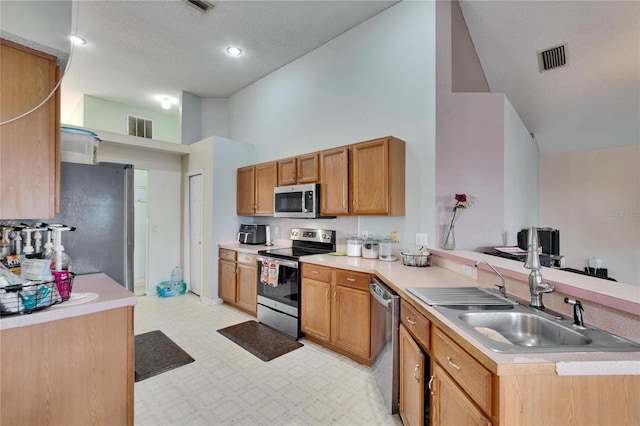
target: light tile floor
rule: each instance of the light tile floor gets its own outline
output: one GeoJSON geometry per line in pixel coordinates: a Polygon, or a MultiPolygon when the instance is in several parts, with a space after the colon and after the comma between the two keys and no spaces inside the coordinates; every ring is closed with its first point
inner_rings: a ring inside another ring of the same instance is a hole
{"type": "Polygon", "coordinates": [[[193,293],[169,298],[140,296],[135,311],[135,335],[160,329],[194,358],[195,362],[161,374],[135,384],[135,425],[401,425],[398,415],[389,415],[370,369],[304,339],[300,340],[305,346],[268,362],[262,361],[221,335],[216,330],[254,318],[226,305],[209,306],[203,303],[193,293]]]}

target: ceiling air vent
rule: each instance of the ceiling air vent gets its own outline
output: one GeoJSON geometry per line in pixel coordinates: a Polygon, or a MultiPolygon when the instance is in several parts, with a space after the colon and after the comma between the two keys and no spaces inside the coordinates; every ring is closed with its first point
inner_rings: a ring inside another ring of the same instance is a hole
{"type": "Polygon", "coordinates": [[[541,72],[566,65],[566,43],[563,45],[545,50],[538,53],[538,57],[540,69],[541,72]]]}
{"type": "Polygon", "coordinates": [[[202,0],[183,0],[184,3],[196,9],[202,13],[206,13],[209,9],[213,7],[214,6],[210,3],[206,1],[202,0]]]}

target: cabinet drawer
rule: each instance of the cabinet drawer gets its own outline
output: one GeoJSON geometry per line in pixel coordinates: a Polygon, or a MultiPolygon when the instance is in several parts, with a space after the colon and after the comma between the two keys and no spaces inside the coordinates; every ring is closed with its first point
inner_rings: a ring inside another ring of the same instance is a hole
{"type": "Polygon", "coordinates": [[[338,285],[345,286],[368,291],[371,278],[369,274],[345,270],[336,269],[336,284],[338,285]]]}
{"type": "Polygon", "coordinates": [[[425,350],[429,350],[431,346],[430,343],[430,321],[425,316],[420,313],[412,306],[403,299],[401,302],[401,321],[410,332],[416,340],[418,340],[421,345],[425,350]]]}
{"type": "Polygon", "coordinates": [[[220,248],[219,251],[219,258],[223,260],[234,261],[236,260],[236,251],[227,249],[220,248]]]}
{"type": "Polygon", "coordinates": [[[247,253],[237,252],[237,260],[239,263],[248,264],[253,266],[257,266],[256,254],[251,254],[247,253]]]}
{"type": "Polygon", "coordinates": [[[332,269],[327,267],[320,266],[312,264],[302,264],[302,277],[311,279],[327,283],[331,283],[332,277],[332,269]]]}
{"type": "Polygon", "coordinates": [[[491,417],[491,401],[492,375],[477,361],[452,340],[443,333],[440,329],[434,328],[432,351],[434,358],[487,415],[491,417]]]}

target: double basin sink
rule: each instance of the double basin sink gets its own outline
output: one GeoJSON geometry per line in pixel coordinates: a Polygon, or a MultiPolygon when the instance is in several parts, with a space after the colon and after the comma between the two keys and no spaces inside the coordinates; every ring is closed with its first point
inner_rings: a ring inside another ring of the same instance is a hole
{"type": "Polygon", "coordinates": [[[509,353],[547,353],[570,352],[625,352],[640,351],[640,345],[636,343],[591,326],[577,327],[573,324],[573,319],[528,307],[484,289],[475,287],[464,287],[460,288],[409,288],[408,291],[435,309],[490,349],[496,352],[509,353]]]}

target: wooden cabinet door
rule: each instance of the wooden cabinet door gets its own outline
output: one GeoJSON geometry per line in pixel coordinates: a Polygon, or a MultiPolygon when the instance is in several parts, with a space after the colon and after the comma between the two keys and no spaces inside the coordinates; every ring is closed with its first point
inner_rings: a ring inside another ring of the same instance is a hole
{"type": "Polygon", "coordinates": [[[256,188],[256,206],[254,214],[259,215],[272,216],[274,212],[274,189],[278,184],[278,166],[277,162],[271,162],[269,163],[260,164],[255,166],[256,188]]]}
{"type": "Polygon", "coordinates": [[[336,285],[334,289],[333,319],[331,340],[337,346],[355,355],[367,358],[370,356],[370,296],[369,292],[336,285]]]}
{"type": "Polygon", "coordinates": [[[399,336],[400,352],[400,402],[399,413],[405,426],[424,426],[424,420],[425,364],[425,358],[420,348],[403,325],[401,323],[399,336]]]}
{"type": "Polygon", "coordinates": [[[309,279],[303,279],[301,286],[301,328],[304,333],[312,335],[319,339],[326,341],[330,341],[331,321],[331,302],[330,298],[331,284],[309,279]]]}
{"type": "MultiPolygon", "coordinates": [[[[55,95],[40,108],[24,117],[0,127],[0,219],[54,218],[56,212],[59,183],[60,145],[59,112],[60,88],[55,95]]],[[[56,84],[58,71],[55,57],[3,40],[0,43],[0,121],[5,121],[25,113],[45,99],[56,84]]]]}
{"type": "Polygon", "coordinates": [[[244,216],[254,215],[255,211],[255,171],[254,166],[248,166],[237,169],[237,215],[244,216]]]}
{"type": "Polygon", "coordinates": [[[295,157],[278,160],[278,186],[291,185],[296,184],[297,180],[297,161],[295,157]]]}
{"type": "Polygon", "coordinates": [[[351,147],[351,161],[350,165],[351,175],[351,194],[352,198],[351,213],[357,215],[389,215],[389,163],[388,142],[387,138],[374,141],[357,144],[351,147]]]}
{"type": "Polygon", "coordinates": [[[481,426],[490,426],[491,422],[471,401],[441,367],[438,363],[434,363],[434,380],[432,384],[433,393],[431,414],[433,415],[432,425],[458,425],[481,426]]]}
{"type": "Polygon", "coordinates": [[[236,274],[237,296],[236,304],[245,310],[255,315],[257,311],[257,267],[241,264],[237,264],[236,269],[236,274]]]}
{"type": "Polygon", "coordinates": [[[317,152],[299,156],[297,159],[297,168],[296,179],[297,183],[302,184],[311,183],[315,183],[320,181],[319,165],[319,155],[317,152]]]}
{"type": "Polygon", "coordinates": [[[219,272],[218,281],[219,285],[218,292],[220,298],[229,303],[236,303],[236,263],[234,262],[223,260],[219,260],[219,272]]]}
{"type": "Polygon", "coordinates": [[[321,187],[320,193],[321,201],[321,214],[327,216],[349,215],[349,151],[347,147],[344,147],[321,152],[320,163],[321,187]]]}

